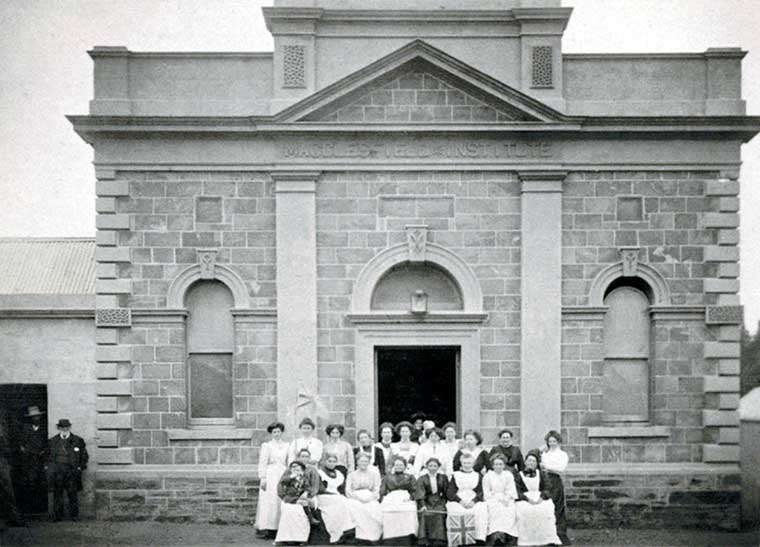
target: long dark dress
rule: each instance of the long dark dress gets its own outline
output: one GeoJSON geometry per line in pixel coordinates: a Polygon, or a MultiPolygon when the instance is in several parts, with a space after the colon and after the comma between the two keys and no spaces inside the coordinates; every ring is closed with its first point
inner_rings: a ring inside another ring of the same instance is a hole
{"type": "Polygon", "coordinates": [[[552,471],[545,471],[543,475],[544,479],[545,489],[554,504],[557,534],[564,544],[569,543],[567,532],[566,505],[563,482],[559,474],[552,471]]]}
{"type": "Polygon", "coordinates": [[[515,473],[524,470],[525,466],[524,459],[519,447],[515,445],[505,448],[499,445],[492,448],[488,455],[486,466],[488,470],[491,470],[491,458],[496,454],[501,454],[507,458],[507,468],[515,473]]]}
{"type": "MultiPolygon", "coordinates": [[[[473,470],[478,473],[481,473],[482,470],[488,466],[488,452],[485,450],[481,450],[477,457],[475,459],[473,466],[473,470]]],[[[466,453],[463,449],[459,449],[455,454],[453,458],[453,471],[461,471],[461,457],[466,453]]]]}
{"type": "Polygon", "coordinates": [[[431,545],[447,543],[446,519],[446,509],[448,482],[446,475],[440,473],[436,474],[437,493],[432,492],[430,476],[426,473],[417,478],[415,493],[418,509],[425,507],[427,511],[419,513],[419,527],[418,538],[420,543],[431,545]]]}

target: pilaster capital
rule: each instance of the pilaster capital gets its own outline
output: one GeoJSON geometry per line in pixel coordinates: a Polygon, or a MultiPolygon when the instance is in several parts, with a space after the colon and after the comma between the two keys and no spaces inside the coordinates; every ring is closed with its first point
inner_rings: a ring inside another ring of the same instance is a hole
{"type": "Polygon", "coordinates": [[[522,184],[521,189],[522,193],[561,193],[563,182],[568,173],[564,171],[519,171],[518,176],[522,184]]]}
{"type": "Polygon", "coordinates": [[[275,183],[275,193],[316,193],[316,182],[322,171],[274,171],[269,174],[275,183]]]}

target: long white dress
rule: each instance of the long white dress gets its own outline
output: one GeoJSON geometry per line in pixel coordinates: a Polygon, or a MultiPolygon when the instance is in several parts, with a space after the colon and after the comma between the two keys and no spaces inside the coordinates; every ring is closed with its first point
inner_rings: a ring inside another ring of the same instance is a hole
{"type": "Polygon", "coordinates": [[[316,465],[321,461],[323,450],[323,443],[318,438],[314,437],[304,438],[306,437],[296,437],[290,444],[288,454],[288,463],[298,460],[298,452],[304,448],[308,449],[310,453],[310,461],[312,465],[316,465]]]}
{"type": "MultiPolygon", "coordinates": [[[[446,505],[448,515],[473,515],[475,519],[475,539],[479,541],[485,541],[488,529],[488,509],[486,504],[481,501],[476,501],[475,505],[467,510],[459,501],[449,501],[446,505]]],[[[450,491],[455,491],[458,498],[462,501],[472,501],[478,499],[478,493],[477,491],[481,475],[474,471],[469,472],[455,471],[452,476],[453,485],[449,485],[450,491]]]]}
{"type": "Polygon", "coordinates": [[[510,471],[503,471],[499,474],[492,470],[483,477],[483,496],[488,509],[488,535],[498,532],[502,532],[516,537],[518,534],[516,522],[516,506],[517,492],[513,475],[510,471]]]}
{"type": "Polygon", "coordinates": [[[380,474],[377,468],[371,467],[365,471],[358,469],[348,475],[346,486],[347,506],[355,526],[355,534],[357,539],[367,541],[377,541],[381,538],[382,530],[382,515],[380,505],[378,501],[381,482],[380,474]]]}
{"type": "Polygon", "coordinates": [[[286,469],[288,450],[288,442],[272,440],[261,444],[258,471],[259,480],[266,481],[266,489],[260,489],[257,507],[255,527],[259,530],[276,530],[279,522],[281,501],[278,496],[277,489],[278,484],[286,469]]]}
{"type": "Polygon", "coordinates": [[[326,484],[325,493],[318,496],[318,504],[325,527],[330,536],[330,542],[335,543],[339,541],[345,532],[355,527],[354,521],[348,508],[348,501],[338,490],[345,480],[344,476],[340,471],[336,469],[336,477],[331,477],[323,470],[319,471],[320,477],[326,484]]]}
{"type": "MultiPolygon", "coordinates": [[[[293,542],[302,543],[308,541],[311,530],[311,525],[302,505],[295,503],[287,503],[283,498],[280,508],[280,516],[275,539],[275,543],[288,542],[293,542]]],[[[283,496],[290,496],[291,502],[298,494],[287,490],[279,494],[283,496]]],[[[297,491],[303,493],[307,489],[306,479],[303,479],[303,483],[301,489],[297,491]]],[[[283,477],[280,482],[281,485],[289,478],[283,477]]]]}
{"type": "Polygon", "coordinates": [[[451,476],[453,471],[450,450],[443,442],[438,442],[434,444],[428,441],[421,445],[417,451],[414,462],[412,466],[412,474],[418,478],[424,472],[427,461],[431,458],[435,457],[441,462],[441,466],[438,472],[451,476]]]}
{"type": "MultiPolygon", "coordinates": [[[[550,544],[557,545],[563,545],[556,532],[554,505],[551,499],[545,499],[535,505],[525,501],[518,501],[516,507],[518,534],[518,546],[546,545],[550,544]]],[[[525,496],[533,500],[540,499],[540,474],[536,473],[534,477],[528,477],[521,471],[520,476],[527,489],[525,496]]]]}

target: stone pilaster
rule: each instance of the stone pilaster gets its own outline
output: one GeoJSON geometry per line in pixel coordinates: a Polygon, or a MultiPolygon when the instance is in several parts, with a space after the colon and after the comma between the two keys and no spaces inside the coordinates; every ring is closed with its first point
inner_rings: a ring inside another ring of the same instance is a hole
{"type": "Polygon", "coordinates": [[[545,433],[551,429],[559,430],[561,423],[561,273],[562,183],[567,173],[561,172],[520,172],[522,187],[521,212],[522,216],[521,281],[521,443],[525,449],[541,446],[545,433]]]}
{"type": "Polygon", "coordinates": [[[316,396],[318,385],[317,350],[316,207],[316,172],[280,172],[272,174],[276,187],[276,254],[277,318],[277,411],[280,416],[290,416],[293,420],[302,417],[296,406],[299,402],[308,404],[310,397],[316,396]]]}
{"type": "Polygon", "coordinates": [[[707,300],[715,305],[707,306],[705,322],[713,328],[714,340],[705,343],[705,358],[717,360],[717,376],[706,376],[704,382],[704,391],[708,396],[717,397],[717,406],[703,411],[703,423],[705,427],[717,428],[717,435],[713,442],[703,446],[703,462],[739,462],[739,419],[737,413],[740,389],[740,344],[742,312],[739,299],[738,260],[739,193],[738,174],[728,173],[706,186],[706,195],[717,202],[717,211],[703,214],[702,222],[704,227],[717,230],[717,245],[706,248],[705,261],[718,264],[717,277],[704,280],[704,288],[707,300]]]}
{"type": "Polygon", "coordinates": [[[119,448],[119,431],[131,429],[131,380],[120,379],[119,369],[130,363],[130,347],[119,345],[120,330],[131,326],[131,309],[124,307],[126,299],[131,290],[131,280],[119,278],[119,265],[130,261],[129,249],[119,247],[118,236],[120,230],[130,229],[129,215],[117,214],[116,203],[118,197],[128,195],[129,190],[127,181],[116,180],[114,171],[100,169],[95,172],[98,179],[96,185],[97,234],[96,239],[96,353],[97,435],[97,461],[101,464],[132,464],[131,448],[119,448]]]}

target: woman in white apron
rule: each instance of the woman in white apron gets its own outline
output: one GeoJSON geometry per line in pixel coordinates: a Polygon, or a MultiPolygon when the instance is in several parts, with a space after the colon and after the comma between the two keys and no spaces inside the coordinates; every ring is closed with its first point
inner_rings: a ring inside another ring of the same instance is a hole
{"type": "Polygon", "coordinates": [[[320,510],[325,527],[330,537],[330,543],[338,543],[347,531],[354,529],[355,525],[348,509],[347,500],[344,496],[346,478],[337,466],[338,462],[336,455],[329,454],[325,457],[323,466],[319,471],[321,482],[320,493],[317,497],[317,503],[320,510]]]}
{"type": "Polygon", "coordinates": [[[525,469],[516,475],[516,484],[519,500],[516,505],[518,532],[518,546],[546,545],[550,544],[557,545],[563,544],[556,533],[556,526],[554,504],[548,491],[544,474],[539,469],[541,457],[539,451],[531,451],[524,457],[525,469]]]}
{"type": "Polygon", "coordinates": [[[258,474],[260,481],[260,489],[257,506],[255,526],[259,537],[266,538],[271,538],[275,536],[279,520],[281,500],[278,496],[277,487],[280,480],[285,472],[288,452],[288,443],[282,440],[285,427],[281,422],[274,422],[267,427],[267,431],[271,436],[271,440],[262,444],[260,450],[260,455],[258,467],[258,474]]]}
{"type": "Polygon", "coordinates": [[[405,544],[418,533],[418,525],[417,506],[413,499],[416,483],[414,477],[406,472],[406,462],[402,457],[396,456],[393,461],[392,472],[384,477],[381,484],[380,492],[383,528],[383,541],[394,539],[393,545],[405,544]]]}
{"type": "Polygon", "coordinates": [[[473,515],[475,527],[474,537],[476,541],[485,541],[488,527],[488,508],[483,502],[482,475],[473,469],[474,459],[470,453],[463,453],[460,458],[461,469],[454,472],[449,483],[447,497],[449,501],[446,505],[448,515],[473,515]]]}
{"type": "Polygon", "coordinates": [[[288,470],[279,482],[277,490],[281,501],[280,518],[275,539],[275,543],[291,542],[304,543],[308,541],[311,529],[311,522],[305,511],[309,510],[308,485],[304,475],[306,465],[300,461],[294,461],[289,464],[288,470]]]}
{"type": "Polygon", "coordinates": [[[380,540],[382,532],[382,516],[380,506],[378,502],[381,482],[380,472],[370,465],[370,457],[363,453],[359,453],[356,459],[357,470],[349,474],[346,485],[346,494],[348,501],[348,507],[355,525],[355,535],[357,540],[368,542],[375,542],[380,540]]]}

